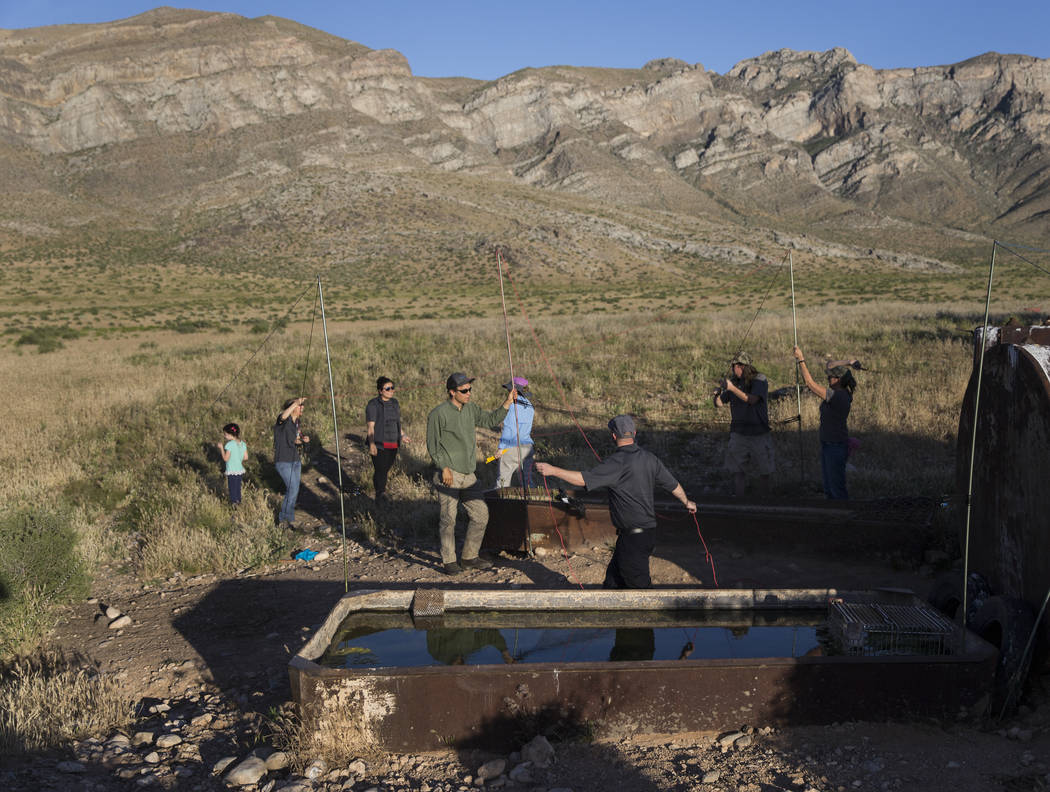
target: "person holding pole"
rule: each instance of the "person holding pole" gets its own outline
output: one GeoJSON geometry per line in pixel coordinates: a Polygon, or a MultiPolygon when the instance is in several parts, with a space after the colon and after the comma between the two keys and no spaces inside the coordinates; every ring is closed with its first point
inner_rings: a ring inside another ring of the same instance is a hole
{"type": "Polygon", "coordinates": [[[299,455],[299,447],[310,440],[309,436],[301,434],[300,422],[305,402],[305,396],[287,400],[277,418],[273,428],[274,452],[274,462],[276,470],[284,482],[286,489],[277,521],[294,531],[295,508],[300,487],[301,471],[301,463],[299,455]]]}
{"type": "Polygon", "coordinates": [[[487,413],[471,401],[473,379],[461,372],[453,372],[446,381],[447,399],[428,414],[426,439],[428,452],[437,470],[434,481],[440,508],[439,527],[440,549],[444,570],[449,575],[460,574],[464,568],[482,569],[492,567],[491,562],[478,555],[488,521],[488,510],[475,472],[477,463],[476,427],[495,428],[501,424],[518,392],[511,388],[502,406],[487,413]],[[458,507],[462,502],[469,519],[460,559],[457,564],[455,541],[455,524],[458,507]]]}
{"type": "Polygon", "coordinates": [[[655,544],[654,535],[656,524],[654,489],[657,484],[680,501],[691,514],[697,511],[696,503],[688,499],[682,486],[657,457],[636,444],[636,425],[630,415],[618,415],[609,421],[608,426],[616,446],[616,452],[589,471],[572,471],[541,462],[536,463],[535,468],[541,475],[558,477],[570,485],[589,489],[608,488],[610,517],[617,530],[617,539],[613,554],[606,571],[603,587],[609,589],[629,588],[634,589],[650,588],[652,584],[649,568],[649,559],[655,544]]]}
{"type": "Polygon", "coordinates": [[[748,353],[741,351],[730,362],[731,376],[723,380],[713,399],[716,407],[730,407],[731,419],[729,441],[725,457],[725,467],[733,475],[734,495],[741,498],[745,493],[747,473],[757,473],[760,478],[760,487],[763,494],[768,494],[770,477],[775,469],[774,452],[768,415],[768,379],[756,370],[748,353]]]}
{"type": "Polygon", "coordinates": [[[847,499],[846,466],[849,450],[847,421],[851,408],[854,390],[857,383],[849,367],[860,368],[860,363],[855,359],[848,361],[832,361],[826,367],[827,387],[817,383],[809,372],[803,351],[796,345],[792,350],[807,388],[821,399],[819,426],[823,488],[827,499],[847,499]]]}
{"type": "Polygon", "coordinates": [[[520,469],[520,479],[523,487],[531,487],[534,445],[531,435],[535,414],[535,410],[528,398],[529,381],[523,377],[516,376],[502,386],[508,391],[516,390],[519,395],[514,401],[503,422],[503,429],[497,452],[500,462],[496,486],[501,488],[511,486],[513,474],[520,469]]]}

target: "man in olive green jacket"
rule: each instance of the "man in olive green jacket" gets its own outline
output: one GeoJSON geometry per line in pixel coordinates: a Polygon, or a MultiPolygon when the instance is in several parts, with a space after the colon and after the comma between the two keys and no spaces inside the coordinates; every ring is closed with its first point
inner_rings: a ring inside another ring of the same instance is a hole
{"type": "Polygon", "coordinates": [[[517,390],[511,390],[501,408],[486,412],[471,402],[471,384],[475,380],[460,371],[450,375],[446,383],[449,398],[430,412],[427,423],[427,450],[437,470],[434,480],[440,507],[439,530],[442,562],[446,573],[452,575],[461,573],[464,568],[487,568],[492,564],[478,555],[487,525],[488,513],[475,472],[477,463],[476,426],[495,428],[501,425],[517,394],[517,390]],[[456,559],[455,528],[457,510],[460,503],[465,507],[469,520],[459,564],[456,559]]]}

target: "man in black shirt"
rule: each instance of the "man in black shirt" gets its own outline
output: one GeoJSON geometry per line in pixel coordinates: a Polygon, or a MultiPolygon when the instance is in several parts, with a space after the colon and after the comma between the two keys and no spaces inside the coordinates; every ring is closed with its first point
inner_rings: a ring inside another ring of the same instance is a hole
{"type": "Polygon", "coordinates": [[[654,501],[654,487],[658,484],[683,503],[690,513],[696,513],[696,504],[687,498],[683,488],[661,462],[652,454],[635,444],[636,426],[630,415],[618,415],[608,425],[617,448],[614,454],[589,471],[571,471],[546,463],[537,463],[535,467],[541,475],[557,477],[574,486],[584,486],[589,490],[605,487],[609,490],[610,517],[617,530],[617,542],[602,585],[606,588],[648,588],[652,585],[649,569],[649,558],[653,549],[656,524],[654,501]]]}

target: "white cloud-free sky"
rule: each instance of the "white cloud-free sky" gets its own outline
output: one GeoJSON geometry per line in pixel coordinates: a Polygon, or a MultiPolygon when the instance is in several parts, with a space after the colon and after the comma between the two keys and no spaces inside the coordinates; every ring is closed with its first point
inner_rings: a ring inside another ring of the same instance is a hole
{"type": "MultiPolygon", "coordinates": [[[[879,69],[950,64],[990,51],[1050,57],[1050,2],[1046,0],[822,0],[645,0],[625,1],[530,0],[526,2],[459,0],[255,0],[212,0],[195,7],[252,17],[275,14],[375,48],[393,48],[405,54],[415,74],[428,77],[457,76],[492,79],[528,66],[564,65],[637,68],[653,58],[675,57],[723,74],[739,61],[775,49],[816,50],[845,47],[861,62],[879,69]]],[[[12,29],[58,24],[103,22],[133,16],[156,6],[141,0],[0,0],[0,28],[12,29]]]]}

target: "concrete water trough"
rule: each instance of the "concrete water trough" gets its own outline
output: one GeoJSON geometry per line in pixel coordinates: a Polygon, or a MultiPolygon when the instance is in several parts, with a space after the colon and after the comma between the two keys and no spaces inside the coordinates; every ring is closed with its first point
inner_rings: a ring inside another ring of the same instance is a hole
{"type": "Polygon", "coordinates": [[[940,616],[911,592],[892,590],[842,592],[831,589],[675,589],[639,591],[574,590],[422,590],[412,591],[359,591],[343,596],[318,630],[290,663],[292,690],[306,725],[340,741],[351,739],[388,750],[417,752],[452,745],[505,749],[542,732],[607,737],[638,733],[662,733],[840,721],[955,717],[962,711],[977,716],[986,708],[997,656],[995,647],[940,616]],[[390,629],[400,642],[431,648],[422,663],[391,665],[348,639],[364,637],[368,644],[390,629]],[[516,635],[534,628],[582,630],[586,640],[568,638],[565,646],[523,651],[516,635]],[[431,647],[431,636],[468,637],[455,661],[431,647]],[[776,638],[736,650],[747,634],[776,638]],[[462,656],[483,643],[493,644],[468,665],[462,656]],[[587,643],[597,647],[598,656],[581,649],[587,643]]]}

